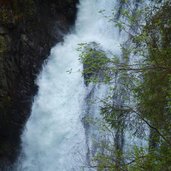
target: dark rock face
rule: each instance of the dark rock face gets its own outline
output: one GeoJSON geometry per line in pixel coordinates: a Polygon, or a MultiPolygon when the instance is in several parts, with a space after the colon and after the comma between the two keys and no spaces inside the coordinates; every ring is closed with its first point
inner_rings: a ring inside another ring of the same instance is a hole
{"type": "Polygon", "coordinates": [[[36,93],[38,89],[34,82],[38,74],[45,59],[48,57],[51,47],[55,45],[57,42],[62,41],[63,35],[68,31],[70,26],[74,23],[76,14],[76,5],[78,0],[26,0],[8,0],[4,1],[0,0],[0,5],[0,171],[3,165],[14,163],[20,150],[20,136],[24,126],[29,116],[33,97],[36,93]]]}

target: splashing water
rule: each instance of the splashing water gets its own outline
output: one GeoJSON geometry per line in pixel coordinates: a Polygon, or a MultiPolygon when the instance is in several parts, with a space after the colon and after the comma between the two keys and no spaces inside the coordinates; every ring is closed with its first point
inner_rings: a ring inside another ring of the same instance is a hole
{"type": "Polygon", "coordinates": [[[113,24],[106,19],[99,11],[104,9],[106,14],[110,16],[115,5],[113,1],[109,0],[81,0],[79,5],[76,23],[75,30],[64,38],[64,42],[56,45],[52,50],[48,62],[39,76],[37,82],[39,86],[39,91],[34,100],[31,115],[26,125],[26,128],[22,137],[22,154],[20,158],[21,164],[18,170],[25,171],[80,171],[86,159],[85,132],[81,121],[84,105],[84,99],[86,96],[87,92],[81,72],[83,67],[79,60],[79,52],[77,50],[79,43],[90,42],[96,42],[102,47],[105,52],[109,51],[115,54],[120,54],[119,35],[118,30],[114,28],[113,24]]]}

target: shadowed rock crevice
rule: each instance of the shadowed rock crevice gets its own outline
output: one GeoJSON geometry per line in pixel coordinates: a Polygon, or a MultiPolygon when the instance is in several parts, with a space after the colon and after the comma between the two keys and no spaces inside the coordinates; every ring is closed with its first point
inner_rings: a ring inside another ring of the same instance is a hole
{"type": "Polygon", "coordinates": [[[4,166],[12,164],[15,160],[20,150],[20,136],[26,121],[29,116],[33,98],[37,91],[37,87],[35,81],[43,63],[48,56],[51,48],[58,42],[62,41],[63,35],[69,31],[70,26],[74,24],[76,13],[76,5],[78,0],[51,0],[47,1],[43,0],[27,0],[23,1],[19,0],[0,1],[0,81],[0,153],[0,168],[4,169],[4,166]]]}

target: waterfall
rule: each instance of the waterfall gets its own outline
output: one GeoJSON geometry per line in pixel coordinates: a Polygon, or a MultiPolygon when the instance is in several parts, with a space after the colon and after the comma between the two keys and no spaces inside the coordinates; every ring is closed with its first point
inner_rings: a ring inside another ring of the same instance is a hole
{"type": "MultiPolygon", "coordinates": [[[[81,167],[85,165],[87,152],[85,128],[81,122],[85,108],[85,99],[90,92],[91,86],[86,87],[82,75],[83,66],[79,60],[79,52],[77,49],[80,43],[85,43],[96,42],[102,47],[103,51],[118,54],[120,53],[119,36],[118,30],[114,28],[113,23],[108,21],[109,19],[104,17],[99,11],[104,10],[106,15],[111,16],[115,1],[109,0],[80,0],[75,28],[71,33],[65,36],[64,42],[60,43],[53,47],[47,63],[38,77],[37,82],[39,89],[37,96],[34,99],[31,115],[26,125],[25,131],[22,136],[22,153],[20,157],[20,163],[17,170],[26,171],[80,171],[81,167]]],[[[95,88],[96,94],[105,91],[105,86],[100,87],[96,86],[95,88]]],[[[98,113],[99,109],[95,109],[94,112],[98,113]]]]}

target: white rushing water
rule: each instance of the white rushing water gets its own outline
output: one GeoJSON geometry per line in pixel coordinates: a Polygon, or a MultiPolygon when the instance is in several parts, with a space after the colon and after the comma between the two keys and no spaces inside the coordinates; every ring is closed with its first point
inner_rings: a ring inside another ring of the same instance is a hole
{"type": "Polygon", "coordinates": [[[114,5],[114,1],[110,0],[80,0],[80,1],[76,23],[75,30],[64,38],[64,42],[56,45],[52,50],[48,62],[39,76],[37,82],[39,89],[37,96],[35,97],[31,115],[26,125],[26,128],[22,137],[22,148],[23,150],[21,158],[21,164],[18,170],[25,171],[81,171],[81,166],[85,165],[86,156],[85,133],[84,128],[81,121],[84,107],[84,98],[86,97],[87,91],[81,72],[83,67],[79,60],[79,51],[77,51],[78,43],[93,42],[99,43],[103,50],[112,52],[116,54],[120,53],[119,40],[119,35],[117,29],[115,29],[113,23],[109,22],[107,18],[104,17],[98,12],[103,9],[107,15],[111,15],[114,5]]]}

